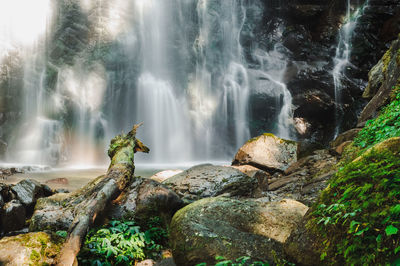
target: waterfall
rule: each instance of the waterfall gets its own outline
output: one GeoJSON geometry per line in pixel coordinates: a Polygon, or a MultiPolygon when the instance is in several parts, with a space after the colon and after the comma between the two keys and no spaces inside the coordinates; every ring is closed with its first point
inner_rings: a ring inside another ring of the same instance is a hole
{"type": "MultiPolygon", "coordinates": [[[[287,62],[283,46],[276,41],[270,50],[253,40],[254,45],[242,46],[243,32],[260,22],[261,18],[249,16],[249,10],[262,8],[261,0],[252,1],[238,0],[76,0],[58,10],[60,18],[52,19],[50,15],[44,16],[46,22],[35,38],[37,45],[30,45],[25,51],[24,65],[23,104],[25,108],[20,123],[16,124],[16,137],[11,148],[11,161],[56,165],[92,165],[106,162],[106,151],[110,138],[131,128],[133,123],[145,122],[137,135],[152,150],[149,155],[139,156],[138,161],[158,164],[197,161],[230,160],[239,147],[251,137],[250,129],[249,104],[256,80],[269,80],[262,88],[263,92],[276,100],[277,113],[271,128],[279,137],[292,138],[292,99],[284,80],[287,62]],[[54,28],[47,25],[50,20],[57,24],[54,28]]],[[[7,23],[0,21],[5,30],[10,30],[9,17],[7,23]]],[[[55,8],[43,0],[51,8],[55,8]]]]}
{"type": "Polygon", "coordinates": [[[334,84],[335,101],[337,105],[335,112],[335,130],[334,137],[336,138],[340,132],[341,121],[342,119],[340,111],[340,107],[342,102],[342,94],[343,85],[342,81],[345,76],[345,68],[351,63],[350,61],[352,45],[351,44],[352,39],[354,30],[356,26],[358,20],[363,14],[364,9],[368,4],[368,0],[359,8],[352,15],[351,8],[351,4],[350,0],[347,0],[346,11],[346,15],[345,22],[342,26],[339,31],[339,39],[334,60],[334,67],[332,73],[334,84]]]}

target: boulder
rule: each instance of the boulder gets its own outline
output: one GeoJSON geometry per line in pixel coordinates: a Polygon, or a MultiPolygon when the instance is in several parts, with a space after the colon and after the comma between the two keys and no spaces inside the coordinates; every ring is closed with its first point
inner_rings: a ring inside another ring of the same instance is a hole
{"type": "Polygon", "coordinates": [[[195,166],[187,170],[164,181],[163,184],[169,187],[185,200],[190,201],[198,200],[204,198],[217,196],[225,193],[231,196],[251,196],[256,190],[258,186],[258,182],[257,178],[248,176],[238,170],[231,167],[219,166],[208,164],[195,166]]]}
{"type": "Polygon", "coordinates": [[[298,144],[293,141],[281,139],[271,134],[267,133],[250,140],[243,146],[239,149],[231,165],[251,165],[266,171],[283,171],[288,168],[289,165],[297,160],[297,150],[298,144]]]}
{"type": "Polygon", "coordinates": [[[267,196],[271,197],[274,200],[279,200],[284,198],[288,198],[299,201],[308,206],[312,206],[315,201],[316,201],[322,190],[326,188],[330,179],[332,178],[336,171],[335,166],[337,162],[337,158],[328,150],[318,150],[313,152],[311,156],[304,157],[294,163],[282,173],[275,173],[269,180],[267,196]]]}
{"type": "Polygon", "coordinates": [[[41,184],[35,180],[31,179],[27,179],[21,181],[17,184],[13,186],[12,187],[11,189],[15,194],[18,200],[28,208],[33,207],[38,198],[44,197],[44,192],[43,188],[41,184]]]}
{"type": "Polygon", "coordinates": [[[335,140],[333,140],[330,144],[331,147],[334,148],[338,147],[345,142],[354,140],[354,139],[357,135],[362,129],[360,128],[355,128],[344,132],[338,135],[335,140]]]}
{"type": "Polygon", "coordinates": [[[158,182],[162,182],[171,177],[175,175],[179,174],[183,172],[183,170],[166,170],[157,173],[150,177],[150,179],[154,180],[158,182]]]}
{"type": "Polygon", "coordinates": [[[5,203],[5,204],[2,209],[1,213],[1,217],[0,217],[2,229],[5,232],[9,232],[18,230],[22,229],[25,225],[26,213],[24,206],[17,200],[12,200],[12,201],[5,203]]]}
{"type": "Polygon", "coordinates": [[[68,198],[69,194],[63,193],[57,193],[50,197],[38,199],[37,204],[36,202],[35,210],[31,218],[29,229],[31,231],[38,231],[49,230],[53,231],[64,230],[68,230],[69,226],[73,222],[74,216],[72,210],[63,211],[64,200],[68,198]]]}
{"type": "Polygon", "coordinates": [[[9,185],[8,184],[0,183],[0,194],[5,202],[11,201],[15,196],[11,193],[11,190],[9,185]]]}
{"type": "Polygon", "coordinates": [[[294,261],[301,265],[321,265],[321,261],[320,257],[321,251],[324,246],[323,239],[317,229],[318,228],[312,228],[307,225],[309,214],[307,214],[298,224],[294,229],[287,240],[284,245],[284,250],[285,254],[290,261],[294,261]]]}
{"type": "Polygon", "coordinates": [[[0,265],[55,265],[55,259],[63,242],[63,239],[55,235],[50,235],[43,232],[36,233],[30,233],[9,237],[5,237],[0,240],[0,265]]]}
{"type": "Polygon", "coordinates": [[[395,85],[400,85],[400,35],[397,40],[393,41],[390,48],[373,69],[370,74],[367,90],[364,95],[365,97],[372,98],[364,108],[361,113],[358,120],[358,125],[362,125],[367,120],[374,118],[378,115],[380,109],[389,102],[391,93],[395,85]]]}
{"type": "Polygon", "coordinates": [[[265,202],[253,200],[239,200],[222,197],[216,197],[199,200],[178,211],[173,217],[170,228],[170,241],[175,262],[179,265],[194,265],[201,262],[210,263],[215,263],[215,256],[222,256],[228,259],[236,259],[242,256],[248,256],[255,260],[272,262],[275,256],[281,256],[282,246],[293,229],[307,211],[308,207],[296,201],[290,200],[283,200],[279,202],[265,202]]]}
{"type": "Polygon", "coordinates": [[[185,205],[184,203],[177,194],[164,185],[156,181],[150,179],[140,178],[137,177],[135,180],[113,203],[109,213],[110,218],[117,219],[123,219],[134,218],[139,223],[144,223],[152,217],[158,216],[162,219],[165,226],[168,226],[174,213],[185,205]]]}

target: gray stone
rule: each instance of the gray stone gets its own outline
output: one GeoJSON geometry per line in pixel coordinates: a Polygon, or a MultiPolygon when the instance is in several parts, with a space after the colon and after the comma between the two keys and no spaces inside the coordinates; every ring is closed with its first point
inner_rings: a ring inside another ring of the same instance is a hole
{"type": "Polygon", "coordinates": [[[35,203],[37,199],[43,197],[44,193],[43,188],[41,184],[35,180],[31,179],[26,179],[28,180],[23,180],[11,188],[14,193],[15,193],[18,200],[23,204],[28,207],[32,207],[35,203]]]}
{"type": "Polygon", "coordinates": [[[196,166],[195,166],[187,170],[164,181],[163,183],[172,189],[185,200],[192,201],[204,198],[217,196],[223,194],[231,196],[252,196],[257,188],[258,182],[257,178],[248,176],[238,170],[231,167],[220,166],[216,166],[209,164],[205,164],[196,166]]]}
{"type": "Polygon", "coordinates": [[[161,218],[165,226],[168,226],[174,213],[185,205],[178,195],[167,187],[156,181],[149,179],[139,178],[137,177],[133,183],[113,202],[113,205],[110,209],[109,216],[114,219],[123,219],[134,218],[137,222],[141,223],[141,222],[145,223],[151,218],[156,216],[161,218]]]}
{"type": "Polygon", "coordinates": [[[1,221],[2,229],[5,233],[6,232],[14,231],[22,229],[25,225],[26,213],[24,206],[17,200],[12,200],[4,205],[2,209],[1,216],[1,221]]]}
{"type": "Polygon", "coordinates": [[[222,256],[228,259],[236,259],[242,256],[248,256],[256,260],[273,262],[275,256],[281,257],[282,246],[296,225],[302,218],[309,208],[295,200],[283,200],[279,202],[265,202],[254,200],[239,200],[222,197],[216,197],[199,200],[178,211],[174,216],[170,228],[170,241],[175,262],[179,265],[193,265],[203,262],[210,264],[215,264],[215,256],[222,256]]]}

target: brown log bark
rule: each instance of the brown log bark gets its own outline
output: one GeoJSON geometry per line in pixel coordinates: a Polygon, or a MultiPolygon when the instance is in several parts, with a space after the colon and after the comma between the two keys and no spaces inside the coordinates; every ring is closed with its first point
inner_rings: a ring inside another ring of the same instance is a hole
{"type": "Polygon", "coordinates": [[[98,216],[105,208],[108,203],[118,196],[118,195],[130,182],[134,176],[134,153],[138,151],[145,152],[149,152],[148,148],[135,138],[137,129],[141,124],[134,126],[132,130],[126,135],[122,135],[118,136],[112,140],[109,151],[109,155],[111,159],[111,163],[106,175],[101,181],[96,184],[94,188],[89,189],[86,194],[87,199],[81,202],[78,206],[77,214],[69,229],[69,235],[62,249],[58,258],[58,265],[68,266],[73,265],[77,265],[77,261],[76,257],[80,250],[83,241],[90,227],[98,216]]]}

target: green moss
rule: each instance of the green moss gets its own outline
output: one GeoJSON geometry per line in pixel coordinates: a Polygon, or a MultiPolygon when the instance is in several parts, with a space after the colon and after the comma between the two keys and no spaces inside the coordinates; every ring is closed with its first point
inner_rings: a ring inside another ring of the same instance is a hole
{"type": "Polygon", "coordinates": [[[387,75],[388,67],[391,60],[392,52],[392,46],[384,55],[382,59],[383,61],[383,72],[385,76],[387,75]]]}
{"type": "Polygon", "coordinates": [[[392,96],[392,102],[387,106],[383,108],[380,115],[375,119],[368,121],[363,129],[354,140],[354,145],[363,149],[366,149],[384,140],[392,137],[396,137],[400,136],[400,87],[398,87],[393,89],[392,96]]]}
{"type": "Polygon", "coordinates": [[[271,137],[277,140],[279,140],[280,143],[286,143],[296,145],[297,143],[296,141],[288,140],[279,138],[273,134],[271,133],[264,133],[260,136],[258,136],[251,139],[247,141],[247,143],[251,143],[258,140],[261,136],[271,137]]]}
{"type": "Polygon", "coordinates": [[[330,243],[324,247],[323,255],[329,258],[325,263],[329,264],[364,265],[379,265],[392,262],[400,251],[400,232],[395,231],[400,228],[400,150],[394,153],[392,147],[378,150],[373,148],[366,152],[359,158],[348,164],[340,170],[330,184],[329,188],[323,192],[317,205],[314,209],[312,223],[319,225],[320,229],[330,243]],[[388,229],[395,228],[391,234],[388,229]]]}
{"type": "Polygon", "coordinates": [[[397,50],[396,62],[399,67],[400,65],[400,49],[397,50]]]}
{"type": "Polygon", "coordinates": [[[61,246],[64,242],[64,238],[62,238],[54,234],[48,234],[44,232],[38,232],[36,233],[32,233],[22,234],[15,237],[11,240],[21,243],[21,245],[27,248],[31,249],[30,259],[31,261],[30,265],[50,265],[45,261],[51,260],[55,258],[59,252],[61,248],[61,246]]]}

